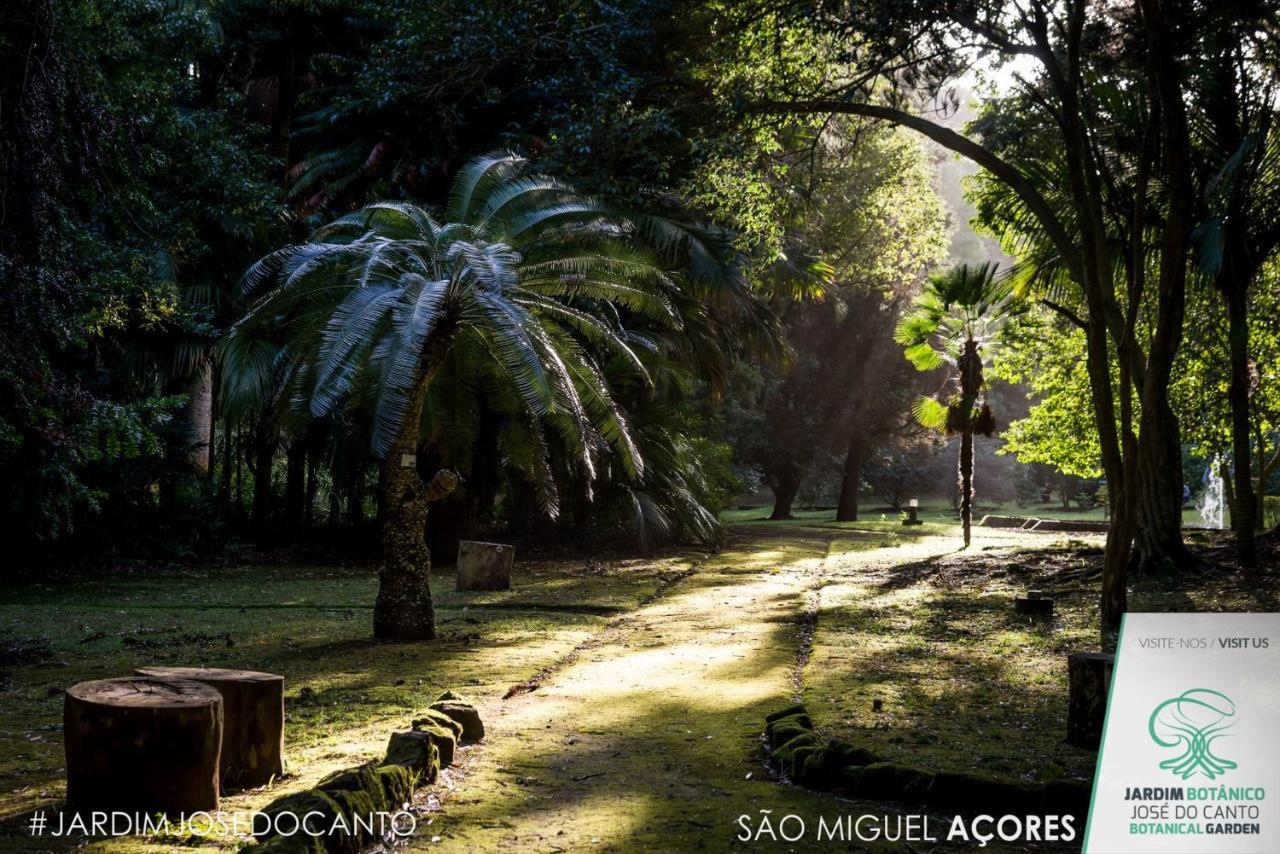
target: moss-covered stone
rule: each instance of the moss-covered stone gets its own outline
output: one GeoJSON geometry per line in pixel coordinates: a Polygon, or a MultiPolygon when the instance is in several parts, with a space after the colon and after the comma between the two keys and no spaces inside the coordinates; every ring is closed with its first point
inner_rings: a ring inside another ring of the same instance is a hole
{"type": "Polygon", "coordinates": [[[363,765],[336,772],[322,779],[315,788],[329,795],[342,804],[337,795],[344,792],[356,793],[366,797],[372,811],[386,811],[388,806],[382,782],[377,773],[377,763],[368,763],[363,765]]]}
{"type": "Polygon", "coordinates": [[[996,803],[1001,804],[1001,809],[1014,812],[1034,812],[1039,809],[1043,796],[1042,788],[1035,785],[1002,781],[978,775],[945,771],[936,773],[927,793],[929,805],[960,810],[983,808],[996,803]]]}
{"type": "Polygon", "coordinates": [[[765,717],[766,725],[782,718],[798,714],[807,716],[807,708],[802,704],[795,704],[779,711],[770,714],[765,717]]]}
{"type": "Polygon", "coordinates": [[[265,819],[254,824],[255,833],[260,839],[275,836],[275,830],[279,828],[289,830],[292,826],[291,820],[286,818],[278,821],[276,817],[284,813],[289,813],[300,818],[309,813],[318,814],[317,823],[327,827],[340,812],[340,807],[329,795],[316,789],[309,789],[277,799],[265,807],[261,811],[270,821],[265,819]]]}
{"type": "Polygon", "coordinates": [[[355,854],[378,839],[379,813],[384,811],[378,804],[386,797],[380,790],[376,795],[366,790],[339,790],[329,794],[341,809],[343,818],[342,827],[324,837],[326,849],[335,854],[355,854]]]}
{"type": "Polygon", "coordinates": [[[456,739],[461,739],[463,734],[463,728],[461,724],[442,712],[432,709],[428,709],[412,720],[412,728],[416,730],[428,726],[441,726],[453,732],[456,739]]]}
{"type": "Polygon", "coordinates": [[[918,769],[887,762],[881,762],[861,767],[845,768],[838,776],[836,787],[858,797],[881,800],[923,801],[932,782],[933,775],[918,769]]]}
{"type": "Polygon", "coordinates": [[[411,799],[418,782],[419,774],[408,767],[396,764],[381,765],[377,771],[389,809],[393,812],[411,799]]]}
{"type": "MultiPolygon", "coordinates": [[[[341,790],[332,793],[316,788],[296,793],[273,802],[261,811],[271,819],[256,822],[255,827],[263,829],[260,839],[271,842],[272,848],[268,850],[293,854],[311,854],[322,851],[328,854],[356,854],[361,849],[363,840],[359,836],[340,832],[329,832],[336,826],[352,827],[356,809],[364,809],[366,816],[373,801],[367,793],[341,790]],[[299,829],[294,833],[295,821],[302,821],[304,816],[312,833],[299,829]]],[[[260,851],[265,849],[256,847],[249,850],[260,851]]]]}
{"type": "Polygon", "coordinates": [[[420,732],[428,737],[438,750],[440,768],[450,767],[453,763],[456,746],[456,737],[453,731],[442,727],[424,727],[420,732]]]}
{"type": "Polygon", "coordinates": [[[793,780],[797,779],[797,773],[803,766],[804,757],[810,753],[820,748],[821,744],[816,735],[809,731],[801,731],[793,738],[773,750],[772,756],[777,768],[793,780]]]}
{"type": "Polygon", "coordinates": [[[794,714],[789,716],[776,720],[767,725],[766,730],[770,747],[775,748],[789,741],[799,734],[813,731],[812,722],[806,714],[794,714]]]}
{"type": "Polygon", "coordinates": [[[862,767],[880,762],[877,756],[866,750],[840,740],[831,740],[821,744],[819,749],[806,755],[802,764],[792,778],[808,787],[823,790],[839,787],[844,771],[849,768],[862,767]]]}
{"type": "Polygon", "coordinates": [[[461,725],[463,737],[466,741],[477,742],[484,738],[485,730],[479,714],[474,706],[464,701],[454,700],[441,700],[432,704],[429,708],[442,713],[449,717],[461,725]]]}
{"type": "Polygon", "coordinates": [[[415,731],[392,733],[382,765],[396,765],[406,767],[419,776],[419,786],[435,782],[443,762],[442,745],[447,746],[449,760],[452,761],[452,733],[441,728],[431,728],[435,731],[415,731]]]}
{"type": "Polygon", "coordinates": [[[456,701],[465,703],[474,706],[474,702],[468,697],[451,689],[447,689],[436,698],[436,702],[445,701],[456,701]]]}

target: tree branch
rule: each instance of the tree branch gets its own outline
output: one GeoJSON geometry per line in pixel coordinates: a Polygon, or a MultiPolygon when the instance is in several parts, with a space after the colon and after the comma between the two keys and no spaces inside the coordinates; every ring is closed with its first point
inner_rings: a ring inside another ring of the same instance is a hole
{"type": "Polygon", "coordinates": [[[749,105],[749,111],[759,113],[805,114],[824,113],[843,113],[881,120],[912,129],[944,147],[970,159],[1010,187],[1039,221],[1077,281],[1083,281],[1083,265],[1078,248],[1044,196],[1020,170],[977,142],[949,128],[901,109],[873,104],[831,99],[815,99],[795,102],[764,101],[749,105]]]}

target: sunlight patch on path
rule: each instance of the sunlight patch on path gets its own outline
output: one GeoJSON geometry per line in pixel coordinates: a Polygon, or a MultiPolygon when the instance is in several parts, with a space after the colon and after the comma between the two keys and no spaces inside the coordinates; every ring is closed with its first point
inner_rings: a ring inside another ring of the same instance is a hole
{"type": "MultiPolygon", "coordinates": [[[[430,831],[444,850],[505,847],[533,850],[669,848],[698,837],[714,848],[725,848],[738,828],[731,822],[739,813],[788,804],[800,810],[803,795],[766,781],[764,771],[754,757],[764,714],[787,701],[803,595],[821,570],[826,543],[778,542],[753,552],[730,551],[634,613],[536,691],[491,708],[492,736],[469,781],[435,818],[430,831]]],[[[425,832],[414,844],[433,847],[425,832]]]]}

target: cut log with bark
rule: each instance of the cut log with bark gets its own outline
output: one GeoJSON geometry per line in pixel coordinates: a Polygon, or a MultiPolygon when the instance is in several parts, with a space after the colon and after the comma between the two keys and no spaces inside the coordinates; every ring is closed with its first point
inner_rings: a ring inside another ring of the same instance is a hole
{"type": "Polygon", "coordinates": [[[1114,665],[1114,655],[1101,653],[1073,653],[1068,656],[1069,685],[1068,728],[1066,741],[1072,745],[1095,750],[1099,745],[1102,737],[1109,691],[1114,665]]]}
{"type": "Polygon", "coordinates": [[[209,685],[187,680],[161,680],[144,677],[128,677],[79,683],[66,691],[64,702],[64,726],[68,807],[74,810],[115,810],[172,813],[217,809],[219,802],[219,764],[223,725],[223,703],[221,695],[209,685]]]}
{"type": "Polygon", "coordinates": [[[472,541],[462,541],[459,546],[456,589],[460,591],[475,590],[509,590],[514,554],[514,547],[509,545],[472,541]]]}
{"type": "Polygon", "coordinates": [[[284,773],[284,676],[261,672],[199,667],[148,667],[135,670],[138,675],[164,680],[187,680],[209,685],[222,696],[224,719],[221,750],[221,779],[224,792],[231,788],[246,788],[264,784],[284,773]]]}

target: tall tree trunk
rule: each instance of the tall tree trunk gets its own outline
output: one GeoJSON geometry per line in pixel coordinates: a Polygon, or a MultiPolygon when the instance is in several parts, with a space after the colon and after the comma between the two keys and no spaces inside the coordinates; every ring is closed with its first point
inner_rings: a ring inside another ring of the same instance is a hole
{"type": "Polygon", "coordinates": [[[244,485],[245,439],[243,431],[238,434],[235,446],[235,507],[237,520],[243,525],[245,518],[244,485]]]}
{"type": "MultiPolygon", "coordinates": [[[[1143,569],[1168,568],[1184,565],[1191,558],[1182,539],[1182,453],[1177,420],[1168,402],[1167,389],[1156,394],[1144,393],[1140,428],[1137,440],[1137,469],[1138,489],[1136,546],[1139,553],[1139,564],[1143,569]]],[[[1149,377],[1143,392],[1149,392],[1154,386],[1149,377]]]]}
{"type": "Polygon", "coordinates": [[[224,415],[222,419],[223,423],[222,436],[222,459],[219,477],[218,504],[224,519],[229,515],[231,504],[233,470],[235,466],[233,452],[235,439],[228,418],[224,415]]]}
{"type": "Polygon", "coordinates": [[[1273,454],[1268,462],[1266,454],[1266,446],[1265,437],[1260,422],[1253,425],[1256,445],[1257,469],[1257,480],[1258,486],[1255,493],[1256,499],[1254,510],[1255,529],[1260,532],[1265,528],[1266,518],[1265,500],[1268,483],[1272,474],[1280,463],[1280,446],[1273,454]]]}
{"type": "Polygon", "coordinates": [[[966,427],[961,434],[961,445],[958,472],[960,495],[960,512],[963,534],[964,548],[970,547],[971,535],[973,495],[974,447],[973,431],[971,427],[966,427]]]}
{"type": "Polygon", "coordinates": [[[259,539],[266,537],[269,533],[272,504],[272,470],[276,445],[276,440],[266,432],[268,428],[262,426],[254,435],[254,452],[255,456],[253,469],[254,481],[251,523],[254,533],[259,539]]]}
{"type": "Polygon", "coordinates": [[[306,461],[304,510],[302,524],[303,530],[310,530],[314,524],[315,504],[319,488],[318,477],[318,450],[312,442],[306,451],[306,461]]]}
{"type": "Polygon", "coordinates": [[[1095,425],[1099,435],[1101,455],[1111,508],[1111,518],[1105,544],[1100,596],[1100,631],[1104,648],[1114,648],[1123,615],[1127,609],[1127,576],[1134,536],[1134,477],[1132,471],[1136,454],[1132,429],[1132,387],[1129,361],[1120,356],[1120,431],[1117,435],[1115,401],[1111,381],[1108,335],[1101,320],[1102,310],[1095,288],[1089,291],[1091,319],[1085,328],[1086,342],[1086,368],[1090,383],[1095,425]]]}
{"type": "Polygon", "coordinates": [[[330,465],[330,480],[328,496],[328,503],[327,524],[332,528],[339,528],[342,522],[342,488],[339,467],[336,460],[330,465]]]}
{"type": "Polygon", "coordinates": [[[214,402],[212,368],[209,359],[200,359],[187,390],[188,402],[185,408],[184,417],[189,429],[190,439],[187,458],[191,469],[200,477],[206,477],[210,470],[214,402]]]}
{"type": "Polygon", "coordinates": [[[778,478],[776,482],[772,487],[775,497],[774,507],[769,518],[773,520],[788,520],[793,518],[792,511],[794,501],[798,493],[802,480],[798,474],[789,472],[778,478]]]}
{"type": "Polygon", "coordinates": [[[296,537],[301,533],[305,512],[306,490],[306,442],[300,438],[290,443],[286,455],[285,517],[287,534],[291,537],[296,537]]]}
{"type": "Polygon", "coordinates": [[[1195,220],[1195,189],[1192,183],[1191,141],[1186,103],[1182,87],[1183,74],[1170,35],[1171,20],[1159,0],[1140,0],[1139,6],[1147,41],[1147,65],[1153,94],[1159,107],[1164,174],[1168,204],[1161,229],[1157,308],[1141,390],[1141,426],[1138,433],[1139,503],[1138,549],[1141,565],[1178,566],[1191,560],[1181,536],[1182,499],[1180,426],[1168,398],[1173,365],[1182,339],[1185,310],[1185,290],[1190,242],[1195,220]]]}
{"type": "MultiPolygon", "coordinates": [[[[1229,398],[1231,409],[1234,500],[1230,505],[1232,524],[1237,542],[1237,555],[1242,565],[1251,566],[1256,562],[1255,537],[1255,496],[1251,481],[1251,454],[1249,396],[1250,377],[1248,354],[1248,338],[1247,293],[1245,282],[1232,280],[1227,295],[1229,328],[1228,333],[1230,369],[1229,398]]],[[[1266,492],[1260,482],[1259,493],[1266,492]]]]}
{"type": "Polygon", "coordinates": [[[837,511],[837,521],[856,521],[858,517],[862,462],[864,455],[864,442],[861,432],[854,430],[850,435],[847,447],[837,511]]]}
{"type": "Polygon", "coordinates": [[[356,470],[349,485],[346,497],[346,524],[353,529],[358,529],[364,524],[364,507],[363,472],[360,468],[356,470]]]}

